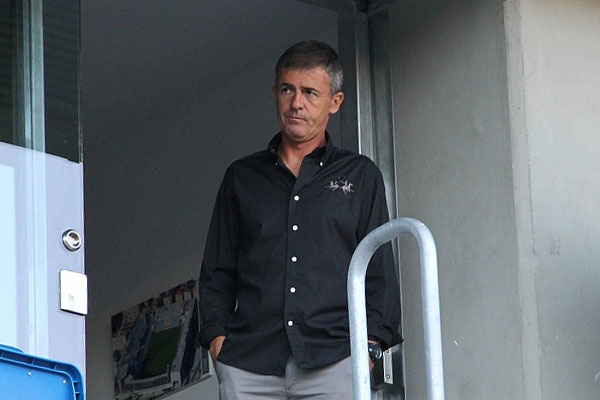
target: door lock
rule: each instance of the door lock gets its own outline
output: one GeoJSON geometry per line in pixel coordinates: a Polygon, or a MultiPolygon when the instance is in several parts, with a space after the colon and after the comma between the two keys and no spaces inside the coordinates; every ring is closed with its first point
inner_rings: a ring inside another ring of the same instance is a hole
{"type": "Polygon", "coordinates": [[[64,245],[68,250],[73,252],[78,250],[82,244],[82,239],[79,233],[73,229],[69,229],[63,233],[62,237],[62,241],[64,245]]]}

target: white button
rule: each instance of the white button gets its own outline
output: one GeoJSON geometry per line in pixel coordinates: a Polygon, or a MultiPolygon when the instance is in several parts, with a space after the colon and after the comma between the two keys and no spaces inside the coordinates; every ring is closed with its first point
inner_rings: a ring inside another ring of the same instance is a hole
{"type": "Polygon", "coordinates": [[[322,167],[323,166],[323,162],[321,162],[318,164],[322,167]]]}
{"type": "Polygon", "coordinates": [[[293,322],[294,321],[290,320],[287,322],[288,326],[291,326],[289,327],[293,326],[293,322]]]}
{"type": "Polygon", "coordinates": [[[278,166],[278,164],[279,163],[275,162],[275,166],[278,166]]]}
{"type": "Polygon", "coordinates": [[[292,256],[291,259],[291,261],[295,263],[297,261],[297,257],[296,256],[292,256]]]}
{"type": "Polygon", "coordinates": [[[297,231],[299,229],[298,224],[297,226],[296,224],[292,226],[293,231],[297,231]]]}
{"type": "Polygon", "coordinates": [[[296,195],[293,197],[295,201],[299,201],[300,197],[297,195],[296,195]]]}
{"type": "Polygon", "coordinates": [[[296,288],[295,287],[291,287],[290,290],[291,293],[295,293],[296,292],[296,288]]]}

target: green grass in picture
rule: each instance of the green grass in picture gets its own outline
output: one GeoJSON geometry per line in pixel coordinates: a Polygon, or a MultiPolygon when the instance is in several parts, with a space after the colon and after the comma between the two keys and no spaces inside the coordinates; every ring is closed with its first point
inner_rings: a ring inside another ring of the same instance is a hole
{"type": "Polygon", "coordinates": [[[156,376],[167,372],[168,365],[172,363],[176,353],[180,329],[180,327],[176,327],[153,333],[146,356],[144,363],[144,376],[147,378],[156,376]]]}

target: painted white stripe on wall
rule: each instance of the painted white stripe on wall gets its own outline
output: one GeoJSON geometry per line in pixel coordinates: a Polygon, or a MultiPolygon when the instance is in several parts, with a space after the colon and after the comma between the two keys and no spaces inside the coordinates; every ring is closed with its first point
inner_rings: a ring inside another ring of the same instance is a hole
{"type": "Polygon", "coordinates": [[[0,294],[2,301],[2,306],[0,309],[0,344],[15,346],[17,345],[17,292],[16,288],[17,280],[16,245],[16,225],[15,221],[16,217],[15,198],[15,172],[13,167],[0,164],[0,273],[2,278],[0,280],[0,294]]]}

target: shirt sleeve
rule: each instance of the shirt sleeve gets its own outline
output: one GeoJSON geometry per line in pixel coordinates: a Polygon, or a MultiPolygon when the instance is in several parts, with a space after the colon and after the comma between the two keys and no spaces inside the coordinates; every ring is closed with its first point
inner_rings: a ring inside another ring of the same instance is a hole
{"type": "Polygon", "coordinates": [[[236,299],[235,294],[236,274],[236,266],[238,251],[239,209],[235,200],[231,167],[227,171],[218,192],[208,232],[199,281],[199,304],[201,324],[200,329],[200,341],[202,346],[208,347],[213,338],[222,335],[226,335],[226,325],[235,308],[236,299]]]}
{"type": "MultiPolygon", "coordinates": [[[[380,341],[385,350],[401,341],[399,330],[401,315],[399,286],[392,249],[391,242],[387,242],[375,252],[369,264],[366,277],[366,299],[368,334],[370,338],[380,341]]],[[[370,231],[389,221],[389,217],[385,195],[385,189],[381,171],[370,161],[364,176],[361,209],[358,232],[358,241],[362,240],[370,231]]]]}

